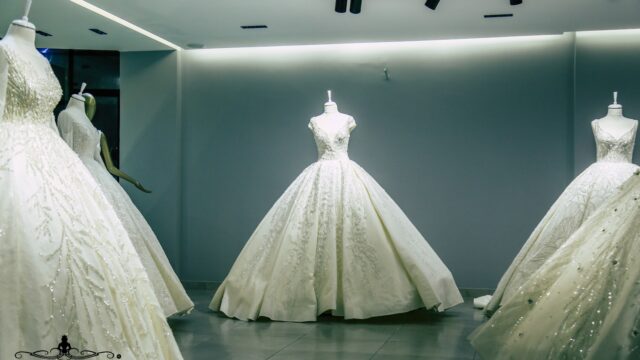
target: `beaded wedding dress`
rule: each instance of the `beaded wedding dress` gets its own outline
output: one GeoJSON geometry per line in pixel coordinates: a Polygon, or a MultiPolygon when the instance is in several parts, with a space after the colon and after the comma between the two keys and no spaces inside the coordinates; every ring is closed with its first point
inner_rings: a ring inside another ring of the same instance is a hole
{"type": "Polygon", "coordinates": [[[483,359],[640,359],[640,171],[636,171],[635,175],[624,184],[619,192],[608,201],[576,231],[564,245],[523,285],[522,290],[516,293],[484,324],[471,335],[471,342],[483,359]]]}
{"type": "Polygon", "coordinates": [[[17,351],[32,351],[55,348],[64,334],[75,348],[118,353],[125,359],[161,359],[174,360],[182,357],[140,260],[116,214],[83,164],[51,127],[52,112],[61,96],[61,89],[47,61],[33,49],[28,50],[4,39],[0,45],[0,359],[12,359],[17,351]]]}
{"type": "Polygon", "coordinates": [[[100,155],[100,146],[101,134],[91,123],[83,111],[73,108],[67,108],[58,116],[58,126],[62,137],[78,155],[100,187],[124,226],[144,266],[153,286],[157,297],[167,317],[173,315],[189,312],[194,306],[173,269],[152,229],[126,192],[107,170],[100,155]]]}
{"type": "Polygon", "coordinates": [[[326,312],[349,319],[359,319],[405,312],[424,307],[441,311],[463,301],[449,270],[402,211],[370,175],[348,158],[347,149],[351,130],[355,127],[355,120],[350,116],[338,113],[336,108],[335,113],[327,114],[311,119],[309,126],[312,131],[318,148],[319,160],[304,170],[269,211],[246,244],[227,277],[214,295],[210,308],[242,320],[255,319],[262,316],[281,321],[315,321],[318,315],[326,312]]]}
{"type": "Polygon", "coordinates": [[[626,133],[615,137],[600,125],[600,120],[595,120],[591,123],[597,147],[597,162],[591,165],[570,184],[553,205],[533,232],[501,279],[491,300],[486,307],[486,313],[491,314],[497,310],[501,304],[507,301],[515,295],[529,278],[602,204],[618,191],[619,186],[623,184],[639,167],[631,162],[637,129],[637,122],[626,133]]]}

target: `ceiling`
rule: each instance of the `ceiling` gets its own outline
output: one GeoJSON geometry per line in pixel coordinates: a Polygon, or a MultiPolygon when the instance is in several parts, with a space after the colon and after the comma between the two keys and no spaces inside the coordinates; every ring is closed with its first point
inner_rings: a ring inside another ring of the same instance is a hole
{"type": "MultiPolygon", "coordinates": [[[[129,51],[134,50],[163,50],[169,48],[136,32],[81,7],[67,0],[34,0],[30,14],[28,19],[35,24],[38,29],[54,35],[50,37],[37,36],[36,45],[42,48],[52,48],[129,51]],[[89,31],[90,28],[97,28],[108,33],[105,37],[89,31]]],[[[0,0],[0,28],[7,28],[12,20],[21,18],[24,10],[24,0],[0,0]]],[[[4,35],[5,30],[0,29],[0,36],[4,35]]]]}
{"type": "MultiPolygon", "coordinates": [[[[640,28],[640,0],[525,0],[522,5],[510,6],[508,0],[441,0],[436,12],[424,7],[425,0],[363,0],[362,13],[358,15],[334,13],[335,0],[86,0],[91,3],[139,26],[184,48],[188,48],[190,44],[202,44],[206,48],[314,44],[442,39],[526,35],[558,34],[568,31],[640,28]],[[484,19],[483,14],[514,13],[512,18],[484,19]],[[243,30],[240,25],[268,24],[269,29],[243,30]]],[[[39,37],[38,45],[43,47],[89,49],[108,49],[124,51],[169,49],[168,47],[91,12],[67,0],[34,0],[30,19],[41,29],[55,35],[48,38],[39,37]],[[86,30],[95,27],[107,32],[108,36],[100,36],[86,30]]],[[[0,0],[0,21],[6,24],[21,15],[24,0],[0,0]]]]}

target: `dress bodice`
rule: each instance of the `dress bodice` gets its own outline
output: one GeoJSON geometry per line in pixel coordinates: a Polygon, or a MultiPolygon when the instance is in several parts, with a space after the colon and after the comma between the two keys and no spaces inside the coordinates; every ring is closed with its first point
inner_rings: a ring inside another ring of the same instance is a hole
{"type": "Polygon", "coordinates": [[[95,128],[86,115],[75,109],[67,109],[61,113],[58,120],[58,124],[60,131],[62,137],[79,157],[83,159],[94,159],[99,155],[99,151],[101,132],[95,128]]]}
{"type": "Polygon", "coordinates": [[[3,122],[30,124],[37,124],[50,126],[53,116],[53,111],[62,96],[62,91],[59,83],[49,64],[44,57],[34,58],[21,54],[9,44],[0,42],[0,90],[6,84],[6,91],[0,93],[0,104],[5,103],[0,118],[3,122]]]}
{"type": "Polygon", "coordinates": [[[599,120],[592,121],[592,126],[597,148],[597,160],[600,162],[631,162],[633,154],[638,123],[637,122],[626,132],[622,136],[616,137],[609,133],[599,125],[599,120]]]}
{"type": "Polygon", "coordinates": [[[329,160],[348,159],[348,146],[351,132],[355,126],[355,120],[349,115],[340,114],[334,118],[323,118],[324,115],[312,118],[309,124],[309,127],[313,133],[317,148],[319,160],[329,160]]]}

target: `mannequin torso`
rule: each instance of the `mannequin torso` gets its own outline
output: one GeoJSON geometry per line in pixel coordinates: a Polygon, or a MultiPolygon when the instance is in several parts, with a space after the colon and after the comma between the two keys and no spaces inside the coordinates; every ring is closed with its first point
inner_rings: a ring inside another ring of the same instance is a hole
{"type": "Polygon", "coordinates": [[[638,124],[637,120],[630,119],[623,116],[622,105],[617,103],[617,97],[618,93],[614,91],[614,103],[609,106],[607,115],[603,118],[595,120],[591,123],[594,128],[597,126],[599,127],[612,137],[619,138],[636,128],[638,124]]]}
{"type": "MultiPolygon", "coordinates": [[[[45,63],[46,59],[39,53],[35,47],[35,27],[31,28],[24,25],[17,25],[24,23],[24,20],[16,20],[10,26],[4,38],[0,42],[5,46],[13,50],[27,61],[36,64],[45,63]]],[[[37,73],[40,76],[45,76],[45,71],[48,66],[33,66],[30,70],[37,73]]]]}
{"type": "Polygon", "coordinates": [[[319,159],[322,160],[348,159],[348,145],[351,131],[356,127],[355,120],[349,115],[343,114],[338,111],[337,105],[334,102],[330,101],[325,104],[325,112],[311,119],[309,123],[309,127],[313,133],[317,147],[319,159]]]}
{"type": "Polygon", "coordinates": [[[612,109],[610,108],[606,117],[593,121],[594,124],[598,126],[606,132],[612,136],[616,137],[620,137],[624,135],[631,130],[637,126],[637,120],[630,119],[623,116],[622,109],[612,109]]]}
{"type": "Polygon", "coordinates": [[[70,99],[66,108],[66,110],[71,111],[71,112],[81,114],[83,117],[85,114],[85,105],[84,100],[81,100],[75,97],[77,96],[75,95],[70,98],[70,99]]]}
{"type": "Polygon", "coordinates": [[[337,104],[331,101],[324,104],[325,112],[313,118],[309,125],[309,126],[313,131],[312,123],[314,123],[323,130],[328,133],[332,134],[339,130],[347,123],[349,124],[349,132],[355,128],[355,121],[351,120],[354,119],[349,115],[341,113],[338,110],[337,104]]]}

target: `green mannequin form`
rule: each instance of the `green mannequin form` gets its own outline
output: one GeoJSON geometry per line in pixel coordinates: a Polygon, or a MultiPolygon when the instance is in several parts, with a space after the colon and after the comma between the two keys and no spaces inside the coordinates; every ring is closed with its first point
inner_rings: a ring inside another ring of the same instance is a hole
{"type": "MultiPolygon", "coordinates": [[[[139,181],[117,168],[113,163],[110,153],[110,148],[105,134],[101,133],[100,145],[103,159],[108,172],[115,176],[125,180],[131,183],[140,190],[146,193],[151,193],[151,190],[146,189],[139,181]]],[[[92,121],[96,113],[97,103],[94,96],[89,93],[81,93],[85,100],[85,112],[88,118],[92,121]]]]}

